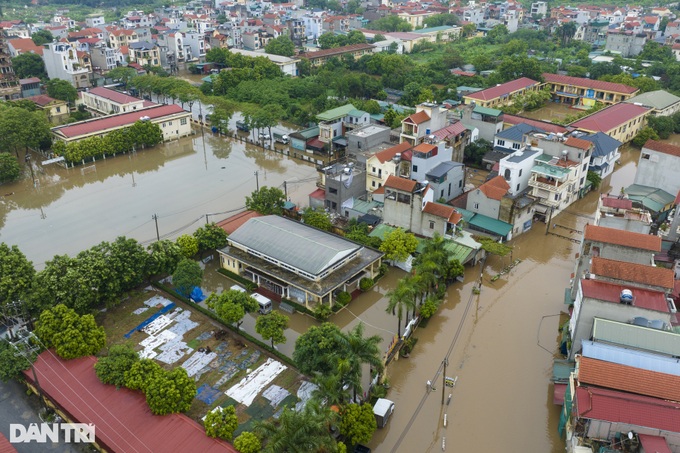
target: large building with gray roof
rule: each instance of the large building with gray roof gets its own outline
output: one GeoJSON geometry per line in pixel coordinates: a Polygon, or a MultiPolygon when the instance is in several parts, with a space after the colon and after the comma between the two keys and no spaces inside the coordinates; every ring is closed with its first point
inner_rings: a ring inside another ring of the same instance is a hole
{"type": "Polygon", "coordinates": [[[652,109],[652,115],[659,116],[669,116],[679,111],[680,111],[680,97],[674,95],[664,90],[655,90],[657,91],[646,92],[638,95],[623,102],[644,106],[652,109]]]}
{"type": "Polygon", "coordinates": [[[332,306],[337,293],[343,291],[352,292],[358,288],[362,277],[376,277],[381,263],[382,253],[340,237],[301,223],[282,217],[271,215],[250,219],[228,237],[228,245],[219,251],[221,264],[223,268],[249,279],[278,296],[301,303],[311,309],[319,304],[332,306]]]}

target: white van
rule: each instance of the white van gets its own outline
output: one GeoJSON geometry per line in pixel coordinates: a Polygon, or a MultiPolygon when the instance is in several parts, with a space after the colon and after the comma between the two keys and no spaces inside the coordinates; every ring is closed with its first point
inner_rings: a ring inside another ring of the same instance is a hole
{"type": "Polygon", "coordinates": [[[272,301],[266,297],[260,294],[256,293],[251,293],[251,297],[257,301],[259,306],[258,312],[263,315],[272,312],[272,301]]]}

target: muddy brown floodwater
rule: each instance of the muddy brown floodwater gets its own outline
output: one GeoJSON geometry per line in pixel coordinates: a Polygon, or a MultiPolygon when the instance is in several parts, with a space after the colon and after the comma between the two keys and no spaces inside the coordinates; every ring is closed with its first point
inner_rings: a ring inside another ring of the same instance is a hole
{"type": "MultiPolygon", "coordinates": [[[[29,170],[21,181],[0,187],[0,241],[17,245],[39,269],[56,254],[74,254],[104,240],[109,241],[120,235],[136,238],[146,244],[156,239],[156,227],[151,215],[157,214],[159,236],[173,239],[181,234],[190,233],[206,222],[206,213],[210,221],[218,221],[230,216],[229,212],[244,206],[245,196],[256,190],[256,185],[281,187],[287,180],[288,194],[292,201],[302,205],[308,205],[308,195],[315,187],[317,172],[312,165],[242,142],[217,137],[198,131],[197,135],[157,146],[153,148],[68,169],[53,165],[34,164],[35,188],[29,170]]],[[[43,160],[34,154],[32,161],[43,160]]]]}

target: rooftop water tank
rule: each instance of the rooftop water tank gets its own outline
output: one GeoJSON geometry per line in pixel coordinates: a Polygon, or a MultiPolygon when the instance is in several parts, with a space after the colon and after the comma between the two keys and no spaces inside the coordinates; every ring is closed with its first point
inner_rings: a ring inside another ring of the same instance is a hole
{"type": "Polygon", "coordinates": [[[650,323],[648,319],[644,317],[636,317],[632,319],[632,324],[638,326],[649,327],[650,323]]]}
{"type": "Polygon", "coordinates": [[[620,303],[630,305],[632,305],[634,300],[632,291],[628,289],[624,289],[621,291],[620,298],[620,303]]]}

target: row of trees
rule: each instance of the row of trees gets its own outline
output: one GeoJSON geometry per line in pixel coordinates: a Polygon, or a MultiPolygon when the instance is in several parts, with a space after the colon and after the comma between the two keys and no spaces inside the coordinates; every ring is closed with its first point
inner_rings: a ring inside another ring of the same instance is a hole
{"type": "Polygon", "coordinates": [[[163,141],[163,134],[159,125],[148,121],[139,120],[129,127],[113,131],[102,137],[96,136],[73,142],[66,143],[57,139],[52,148],[53,153],[58,156],[63,156],[67,162],[76,163],[83,162],[87,159],[105,156],[113,156],[117,154],[153,146],[163,141]]]}

